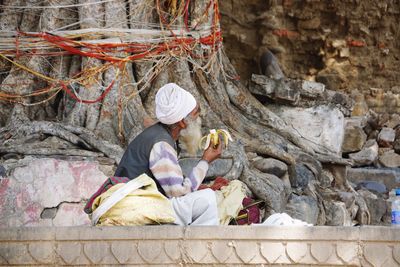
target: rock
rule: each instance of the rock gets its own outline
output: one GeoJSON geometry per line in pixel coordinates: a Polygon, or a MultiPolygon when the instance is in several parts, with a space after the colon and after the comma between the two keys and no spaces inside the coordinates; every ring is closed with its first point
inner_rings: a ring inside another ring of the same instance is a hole
{"type": "Polygon", "coordinates": [[[340,48],[339,51],[339,56],[342,58],[349,58],[350,56],[350,49],[347,47],[342,47],[344,48],[340,48]]]}
{"type": "Polygon", "coordinates": [[[383,183],[389,191],[395,188],[400,188],[400,169],[374,168],[375,169],[369,168],[349,168],[347,171],[347,179],[351,182],[357,184],[363,181],[374,181],[379,183],[383,183]]]}
{"type": "Polygon", "coordinates": [[[305,136],[304,142],[306,143],[316,151],[319,151],[324,154],[331,154],[340,155],[341,147],[344,135],[344,117],[339,109],[325,105],[309,108],[274,106],[269,106],[276,114],[289,124],[293,126],[301,136],[305,136]]]}
{"type": "Polygon", "coordinates": [[[372,130],[368,135],[367,139],[372,140],[376,140],[378,136],[379,132],[378,130],[372,130]]]}
{"type": "Polygon", "coordinates": [[[374,181],[362,181],[358,183],[355,188],[356,190],[365,189],[374,193],[380,195],[388,193],[388,191],[385,185],[382,183],[374,181]]]}
{"type": "Polygon", "coordinates": [[[339,200],[345,204],[346,209],[350,209],[355,203],[355,198],[354,193],[349,192],[345,192],[342,191],[338,192],[339,196],[339,200]]]}
{"type": "Polygon", "coordinates": [[[297,188],[303,189],[306,188],[310,180],[315,180],[315,178],[313,172],[303,164],[296,164],[294,168],[291,168],[290,175],[289,180],[290,178],[291,185],[292,187],[297,188]]]}
{"type": "Polygon", "coordinates": [[[250,84],[249,89],[251,93],[270,97],[273,95],[276,85],[276,81],[267,77],[267,76],[262,75],[252,74],[251,81],[252,81],[250,84]]]}
{"type": "Polygon", "coordinates": [[[344,137],[342,147],[342,152],[344,153],[360,151],[365,143],[367,138],[367,137],[362,128],[357,126],[352,126],[354,127],[349,127],[345,129],[344,137]]]}
{"type": "Polygon", "coordinates": [[[316,77],[316,81],[321,83],[325,84],[328,89],[331,90],[337,90],[335,89],[342,87],[340,86],[343,82],[343,81],[339,74],[335,72],[332,71],[332,72],[325,70],[323,70],[319,72],[316,77]]]}
{"type": "Polygon", "coordinates": [[[378,155],[381,156],[387,152],[391,151],[393,149],[389,147],[379,147],[378,151],[378,155]]]}
{"type": "Polygon", "coordinates": [[[320,18],[317,16],[313,18],[308,20],[299,20],[297,27],[300,29],[310,30],[314,30],[319,28],[321,24],[320,18]]]}
{"type": "Polygon", "coordinates": [[[378,145],[376,141],[371,139],[367,141],[361,151],[354,153],[349,154],[349,158],[353,160],[354,162],[354,166],[362,166],[369,165],[375,162],[375,161],[378,157],[378,145]]]}
{"type": "Polygon", "coordinates": [[[45,208],[44,210],[43,208],[42,214],[41,212],[40,218],[45,219],[53,219],[56,215],[58,209],[56,208],[45,208]]]}
{"type": "Polygon", "coordinates": [[[295,160],[298,164],[302,164],[308,168],[310,170],[311,170],[314,175],[315,178],[318,179],[322,173],[322,159],[321,161],[314,156],[310,155],[306,153],[296,151],[292,151],[289,148],[288,153],[290,153],[295,159],[295,160]]]}
{"type": "Polygon", "coordinates": [[[292,193],[286,206],[285,212],[294,218],[316,225],[318,217],[319,211],[317,200],[309,196],[298,196],[292,193]]]}
{"type": "MultiPolygon", "coordinates": [[[[378,118],[379,120],[378,119],[378,124],[381,128],[386,126],[390,119],[390,115],[387,113],[382,113],[384,114],[379,114],[378,118]]],[[[381,90],[383,89],[378,89],[381,90]]]]}
{"type": "Polygon", "coordinates": [[[292,87],[290,81],[286,81],[286,79],[280,79],[282,80],[277,80],[276,86],[274,90],[274,99],[280,101],[291,103],[295,103],[294,104],[298,102],[300,98],[300,94],[299,90],[296,89],[296,87],[292,87]]]}
{"type": "Polygon", "coordinates": [[[393,128],[383,127],[378,136],[378,140],[379,146],[384,147],[391,147],[395,139],[396,134],[395,131],[396,130],[391,129],[393,128]]]}
{"type": "Polygon", "coordinates": [[[394,141],[393,146],[393,148],[396,153],[400,154],[400,138],[398,138],[394,141]]]}
{"type": "Polygon", "coordinates": [[[280,177],[284,176],[288,169],[287,165],[284,163],[280,161],[273,158],[261,158],[263,159],[256,160],[253,164],[253,166],[262,172],[272,174],[278,177],[280,177]]]}
{"type": "MultiPolygon", "coordinates": [[[[219,176],[224,176],[229,172],[232,167],[233,163],[232,159],[228,159],[220,158],[211,163],[207,172],[206,177],[207,178],[219,176]]],[[[200,159],[198,158],[184,158],[179,160],[179,163],[182,169],[182,171],[185,177],[189,175],[192,170],[197,164],[200,159]]]]}
{"type": "Polygon", "coordinates": [[[319,99],[324,101],[328,100],[324,96],[325,89],[325,85],[321,83],[310,81],[290,79],[291,78],[279,79],[273,79],[263,75],[252,74],[251,81],[249,88],[250,92],[258,95],[267,96],[275,100],[287,102],[291,104],[296,104],[301,96],[313,99],[319,99]]]}
{"type": "Polygon", "coordinates": [[[391,224],[391,218],[392,220],[391,215],[392,215],[391,212],[391,207],[393,199],[387,199],[385,200],[386,204],[386,212],[382,217],[382,224],[390,226],[391,224]]]}
{"type": "Polygon", "coordinates": [[[353,94],[352,93],[355,104],[354,102],[354,104],[351,115],[354,116],[363,116],[367,114],[369,109],[369,108],[366,102],[363,94],[355,92],[357,93],[353,94]]]}
{"type": "Polygon", "coordinates": [[[4,166],[0,165],[0,178],[3,177],[7,176],[6,175],[6,170],[4,166]]]}
{"type": "Polygon", "coordinates": [[[328,102],[334,105],[340,109],[340,111],[342,111],[345,116],[350,116],[352,108],[353,108],[354,102],[347,94],[335,91],[330,90],[326,90],[326,98],[328,102]]]}
{"type": "Polygon", "coordinates": [[[332,47],[336,48],[345,47],[347,46],[347,41],[343,39],[333,39],[331,43],[332,47]]]}
{"type": "Polygon", "coordinates": [[[326,170],[323,170],[319,180],[320,182],[320,186],[323,188],[328,188],[332,186],[332,182],[334,181],[334,177],[333,177],[332,173],[326,170]]]}
{"type": "Polygon", "coordinates": [[[351,216],[347,209],[346,208],[345,203],[337,201],[324,201],[326,217],[326,225],[333,226],[351,226],[352,224],[351,216]]]}
{"type": "Polygon", "coordinates": [[[305,96],[311,98],[322,97],[325,91],[325,85],[322,83],[315,82],[311,81],[307,81],[305,79],[302,83],[300,92],[301,96],[305,96]]]}
{"type": "Polygon", "coordinates": [[[84,161],[68,161],[49,158],[36,159],[31,157],[27,157],[14,163],[8,162],[10,175],[0,180],[0,227],[39,226],[47,226],[56,225],[55,220],[59,221],[59,226],[63,221],[65,225],[84,225],[89,223],[88,216],[83,211],[84,200],[89,198],[104,182],[107,177],[100,171],[98,162],[84,161]],[[74,209],[67,209],[71,217],[67,217],[54,207],[60,207],[68,202],[78,207],[74,209]]]}
{"type": "Polygon", "coordinates": [[[272,52],[267,49],[262,54],[260,58],[260,65],[261,73],[266,76],[275,79],[281,79],[285,77],[279,65],[279,61],[278,60],[272,52]]]}
{"type": "Polygon", "coordinates": [[[368,122],[367,117],[365,116],[351,116],[353,117],[345,118],[345,126],[346,128],[351,127],[358,127],[363,128],[367,126],[368,122]]]}
{"type": "Polygon", "coordinates": [[[369,211],[371,216],[371,224],[377,224],[381,223],[382,219],[386,212],[386,202],[383,198],[378,198],[376,195],[371,192],[367,190],[360,190],[357,192],[361,194],[361,195],[365,200],[369,211]]]}
{"type": "Polygon", "coordinates": [[[56,216],[53,220],[53,225],[57,227],[60,226],[67,226],[74,225],[85,224],[89,225],[90,223],[89,217],[84,213],[80,211],[82,211],[84,207],[84,205],[79,203],[62,203],[59,208],[57,212],[56,216]]]}
{"type": "Polygon", "coordinates": [[[395,128],[400,125],[400,115],[396,113],[395,113],[391,115],[389,121],[386,123],[385,124],[386,127],[394,129],[395,128]]]}
{"type": "Polygon", "coordinates": [[[369,124],[372,130],[377,130],[381,128],[381,126],[379,124],[379,115],[371,110],[369,110],[368,117],[368,126],[369,124]]]}
{"type": "Polygon", "coordinates": [[[287,198],[288,192],[283,181],[281,179],[274,175],[260,172],[255,169],[249,170],[245,168],[244,170],[244,174],[240,177],[241,181],[245,183],[251,190],[256,197],[260,199],[265,200],[268,205],[273,211],[278,212],[282,212],[287,202],[287,198]]]}
{"type": "Polygon", "coordinates": [[[250,161],[251,161],[257,158],[258,157],[257,153],[253,152],[246,152],[246,155],[249,160],[250,161]]]}
{"type": "Polygon", "coordinates": [[[394,150],[390,150],[382,155],[383,156],[379,156],[379,163],[380,163],[385,167],[390,167],[395,168],[400,167],[400,155],[394,152],[394,150]]]}

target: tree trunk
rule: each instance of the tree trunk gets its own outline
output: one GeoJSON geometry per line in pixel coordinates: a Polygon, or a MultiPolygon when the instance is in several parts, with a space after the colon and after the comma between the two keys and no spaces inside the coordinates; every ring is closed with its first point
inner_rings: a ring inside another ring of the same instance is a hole
{"type": "Polygon", "coordinates": [[[192,93],[201,105],[204,132],[211,128],[226,128],[232,133],[237,143],[232,150],[224,151],[223,156],[233,158],[234,167],[229,177],[238,177],[250,186],[258,197],[265,199],[273,210],[281,212],[283,208],[275,198],[288,199],[283,184],[251,167],[245,152],[253,152],[278,159],[292,166],[297,162],[290,151],[312,155],[316,152],[309,148],[300,135],[285,122],[258,101],[244,86],[234,79],[237,74],[223,51],[219,36],[220,30],[217,1],[139,0],[116,0],[112,1],[84,0],[73,0],[19,1],[4,0],[0,20],[1,31],[15,47],[5,54],[5,50],[0,45],[0,81],[1,85],[0,100],[2,104],[0,110],[0,156],[8,153],[35,154],[31,151],[37,149],[36,154],[92,156],[106,155],[118,163],[125,147],[147,125],[155,121],[154,108],[154,98],[158,88],[169,82],[175,82],[192,93]],[[39,147],[40,142],[47,136],[56,136],[71,143],[73,148],[55,147],[39,147]],[[40,35],[25,35],[24,32],[47,33],[40,35]],[[121,44],[131,45],[132,50],[125,50],[121,44]],[[37,40],[43,41],[43,47],[38,46],[37,40]],[[59,37],[68,38],[57,42],[59,37]],[[190,38],[197,38],[193,43],[190,38]]]}

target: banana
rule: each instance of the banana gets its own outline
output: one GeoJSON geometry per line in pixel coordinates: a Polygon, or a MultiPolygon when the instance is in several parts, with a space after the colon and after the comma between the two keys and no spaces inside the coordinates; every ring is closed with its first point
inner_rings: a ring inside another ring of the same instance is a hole
{"type": "Polygon", "coordinates": [[[224,144],[225,144],[225,148],[227,148],[229,141],[233,141],[232,137],[231,136],[227,130],[222,129],[214,130],[216,129],[211,129],[207,135],[203,136],[200,140],[199,144],[199,148],[205,150],[210,146],[210,142],[215,149],[217,147],[220,141],[220,136],[222,136],[224,144]]]}

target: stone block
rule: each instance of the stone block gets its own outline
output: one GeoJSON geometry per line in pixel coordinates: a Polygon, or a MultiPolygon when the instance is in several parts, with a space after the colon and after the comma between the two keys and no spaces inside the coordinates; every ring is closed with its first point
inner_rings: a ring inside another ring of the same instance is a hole
{"type": "Polygon", "coordinates": [[[84,253],[91,263],[96,264],[94,265],[103,264],[109,264],[109,265],[118,263],[111,253],[110,245],[108,242],[104,241],[97,241],[95,242],[85,242],[83,246],[84,246],[83,249],[84,253]]]}
{"type": "Polygon", "coordinates": [[[143,264],[145,263],[142,259],[140,255],[138,253],[137,244],[138,243],[130,241],[120,240],[119,241],[115,241],[111,242],[111,252],[118,262],[120,264],[143,264]]]}
{"type": "Polygon", "coordinates": [[[254,160],[253,166],[262,172],[272,174],[278,177],[282,177],[287,172],[288,168],[286,164],[281,161],[277,160],[273,158],[261,158],[255,161],[254,160]]]}
{"type": "Polygon", "coordinates": [[[85,204],[83,203],[62,203],[59,207],[56,215],[54,219],[53,220],[53,225],[56,226],[70,226],[75,225],[73,226],[82,225],[90,225],[90,221],[89,217],[83,210],[85,204]]]}
{"type": "Polygon", "coordinates": [[[86,257],[83,252],[83,247],[80,241],[76,241],[74,242],[61,242],[57,244],[56,251],[61,260],[67,264],[68,265],[76,265],[83,264],[81,265],[90,264],[90,262],[86,257]]]}
{"type": "Polygon", "coordinates": [[[306,165],[302,164],[296,164],[292,170],[291,168],[289,180],[290,179],[291,186],[295,188],[299,188],[303,189],[307,187],[310,181],[315,180],[315,178],[314,174],[306,165]]]}
{"type": "Polygon", "coordinates": [[[286,206],[285,212],[293,218],[301,220],[316,226],[319,212],[318,205],[317,201],[313,198],[309,196],[299,196],[292,194],[286,206]]]}
{"type": "Polygon", "coordinates": [[[344,153],[360,151],[366,142],[367,136],[361,127],[355,126],[351,127],[348,127],[345,129],[342,147],[342,152],[344,153]]]}
{"type": "Polygon", "coordinates": [[[204,242],[194,240],[190,242],[186,242],[184,245],[185,250],[187,254],[186,256],[191,259],[194,263],[202,263],[206,261],[207,261],[207,257],[209,253],[209,249],[207,244],[204,242]]]}
{"type": "Polygon", "coordinates": [[[326,263],[331,256],[335,253],[335,250],[333,246],[334,245],[329,242],[312,242],[311,245],[310,251],[312,255],[317,261],[319,263],[326,263]]]}
{"type": "Polygon", "coordinates": [[[389,261],[388,260],[392,258],[391,248],[387,245],[376,243],[368,243],[364,246],[363,250],[363,254],[365,261],[373,266],[390,266],[385,264],[389,261]]]}
{"type": "Polygon", "coordinates": [[[392,252],[393,258],[397,263],[398,264],[400,265],[400,244],[396,244],[393,248],[393,254],[392,252]]]}
{"type": "Polygon", "coordinates": [[[379,163],[383,165],[385,167],[395,168],[400,167],[400,155],[396,153],[395,152],[394,150],[390,150],[379,156],[379,163]]]}
{"type": "MultiPolygon", "coordinates": [[[[231,169],[233,165],[233,160],[231,159],[227,159],[221,158],[212,162],[209,166],[209,168],[206,175],[206,178],[209,178],[219,176],[225,176],[231,169]]],[[[197,164],[200,159],[198,158],[184,158],[179,160],[179,163],[182,169],[182,171],[185,177],[189,175],[192,170],[197,164]]]]}
{"type": "Polygon", "coordinates": [[[291,261],[288,257],[286,253],[286,246],[280,242],[275,242],[271,241],[273,242],[261,242],[261,253],[268,262],[268,263],[273,264],[287,264],[291,263],[291,261]]]}
{"type": "Polygon", "coordinates": [[[382,128],[378,135],[378,142],[381,147],[391,147],[395,139],[396,133],[394,129],[386,127],[382,128]]]}
{"type": "Polygon", "coordinates": [[[249,89],[251,93],[266,96],[272,95],[274,93],[275,87],[275,82],[274,80],[267,77],[268,76],[262,75],[252,74],[251,80],[253,81],[250,84],[249,89]]]}
{"type": "MultiPolygon", "coordinates": [[[[259,247],[250,241],[238,241],[240,242],[236,242],[233,244],[235,249],[236,254],[243,263],[261,263],[266,261],[264,260],[263,262],[263,260],[259,258],[259,247]]],[[[232,263],[232,261],[229,262],[232,263]]]]}
{"type": "Polygon", "coordinates": [[[351,116],[353,117],[346,118],[345,121],[345,127],[358,127],[363,128],[367,126],[368,121],[366,116],[351,116]]]}
{"type": "Polygon", "coordinates": [[[308,20],[299,20],[298,23],[297,27],[300,29],[310,30],[314,30],[319,28],[321,24],[320,17],[317,16],[313,18],[308,20]]]}
{"type": "Polygon", "coordinates": [[[374,194],[373,193],[366,190],[359,190],[358,192],[362,195],[365,200],[366,203],[371,216],[371,224],[375,224],[374,225],[382,223],[382,219],[386,212],[388,211],[386,209],[387,207],[385,199],[379,198],[374,194]]]}
{"type": "Polygon", "coordinates": [[[303,242],[288,242],[286,246],[286,252],[288,256],[292,261],[307,264],[311,264],[315,263],[315,259],[310,261],[310,258],[308,244],[303,242]]]}
{"type": "MultiPolygon", "coordinates": [[[[10,236],[20,236],[11,241],[0,239],[0,265],[38,266],[49,265],[58,266],[62,265],[97,266],[123,265],[150,266],[176,266],[181,264],[222,266],[263,265],[307,266],[312,265],[333,266],[398,266],[400,259],[400,245],[397,244],[400,239],[400,232],[392,227],[365,226],[361,227],[259,227],[234,226],[218,227],[190,227],[148,226],[146,227],[109,227],[105,228],[85,227],[73,227],[75,233],[80,233],[82,238],[78,235],[70,235],[70,241],[55,238],[44,242],[38,242],[40,236],[26,234],[22,236],[19,228],[9,228],[10,236]],[[126,233],[137,232],[133,236],[126,233]],[[147,234],[145,228],[152,233],[147,234]],[[125,233],[125,239],[120,238],[125,233]],[[105,230],[110,233],[105,235],[105,230]],[[164,232],[168,233],[165,238],[164,232]]],[[[72,233],[68,226],[55,228],[48,227],[38,231],[47,239],[46,231],[55,232],[61,237],[72,233]]],[[[28,231],[35,231],[31,227],[28,231]]]]}
{"type": "Polygon", "coordinates": [[[298,89],[292,85],[292,81],[288,79],[282,79],[280,80],[275,80],[274,94],[271,97],[275,100],[281,102],[290,103],[294,104],[298,102],[300,98],[300,93],[298,89]]]}
{"type": "Polygon", "coordinates": [[[349,213],[346,207],[345,203],[337,201],[324,201],[326,217],[326,225],[335,226],[351,226],[352,221],[349,213]]]}
{"type": "Polygon", "coordinates": [[[211,243],[211,247],[210,247],[212,255],[216,258],[218,263],[225,263],[234,253],[234,248],[233,250],[234,242],[232,241],[225,241],[227,240],[219,241],[216,240],[211,243]]]}
{"type": "Polygon", "coordinates": [[[22,266],[37,264],[36,260],[31,256],[28,250],[28,244],[25,242],[17,242],[19,243],[13,242],[14,243],[9,242],[5,243],[3,242],[1,243],[0,244],[0,258],[3,258],[8,264],[8,266],[15,265],[20,265],[22,266]]]}
{"type": "Polygon", "coordinates": [[[391,115],[389,120],[385,123],[384,122],[384,126],[388,127],[389,128],[394,129],[398,126],[400,125],[400,115],[396,113],[395,113],[391,115]]]}
{"type": "Polygon", "coordinates": [[[306,96],[312,98],[322,97],[325,91],[325,85],[322,83],[321,83],[310,81],[303,80],[301,86],[301,90],[300,92],[302,96],[306,96]]]}
{"type": "Polygon", "coordinates": [[[55,259],[55,255],[54,250],[55,252],[55,246],[54,242],[46,242],[42,241],[40,242],[35,242],[29,243],[28,248],[30,255],[34,258],[37,263],[44,264],[49,264],[54,263],[55,259]]]}
{"type": "Polygon", "coordinates": [[[376,141],[371,139],[371,140],[366,141],[361,151],[354,153],[349,154],[349,158],[353,160],[354,162],[354,166],[364,166],[369,165],[373,163],[377,160],[378,156],[378,149],[379,149],[378,145],[376,141]]]}
{"type": "Polygon", "coordinates": [[[368,180],[370,181],[374,181],[383,183],[389,191],[395,188],[400,187],[400,170],[396,169],[378,168],[379,169],[359,168],[349,168],[347,172],[347,179],[352,182],[356,184],[360,182],[368,180]]]}
{"type": "Polygon", "coordinates": [[[320,106],[308,108],[275,106],[271,107],[275,113],[290,125],[291,125],[298,131],[300,135],[306,137],[303,141],[316,151],[320,151],[324,154],[334,154],[339,155],[344,137],[344,117],[341,111],[332,107],[324,105],[320,106]]]}
{"type": "Polygon", "coordinates": [[[336,249],[338,257],[346,264],[349,264],[356,260],[358,256],[359,251],[358,250],[358,246],[356,242],[342,242],[337,244],[337,248],[336,249]]]}
{"type": "MultiPolygon", "coordinates": [[[[52,223],[51,219],[55,212],[51,214],[47,213],[64,202],[79,202],[91,196],[105,180],[106,176],[99,171],[97,162],[81,161],[67,161],[55,159],[44,159],[25,158],[17,162],[17,165],[21,162],[22,167],[15,167],[11,171],[9,177],[1,180],[3,190],[0,193],[0,201],[5,205],[0,205],[1,223],[0,227],[15,226],[23,225],[28,226],[46,226],[52,223]]],[[[69,225],[79,225],[87,223],[87,215],[84,216],[81,208],[73,210],[69,209],[72,219],[68,221],[69,225]]],[[[56,223],[56,225],[68,225],[62,222],[66,217],[59,219],[60,223],[56,223]]]]}

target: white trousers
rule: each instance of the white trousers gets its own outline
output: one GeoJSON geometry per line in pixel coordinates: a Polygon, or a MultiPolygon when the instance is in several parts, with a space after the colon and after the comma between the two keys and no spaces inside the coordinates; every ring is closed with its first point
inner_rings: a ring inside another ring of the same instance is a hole
{"type": "Polygon", "coordinates": [[[171,199],[172,204],[175,214],[175,224],[184,226],[191,225],[219,225],[218,211],[217,206],[216,196],[214,191],[210,189],[205,189],[203,190],[195,191],[180,197],[175,197],[171,199]]]}

